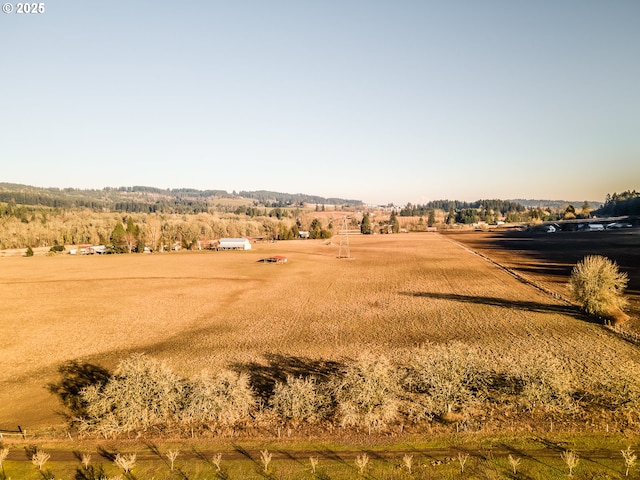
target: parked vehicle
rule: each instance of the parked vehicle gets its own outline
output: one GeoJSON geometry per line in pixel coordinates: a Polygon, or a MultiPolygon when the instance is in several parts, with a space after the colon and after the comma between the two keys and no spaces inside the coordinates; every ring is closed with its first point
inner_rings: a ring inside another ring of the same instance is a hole
{"type": "Polygon", "coordinates": [[[623,223],[619,222],[615,222],[606,225],[606,229],[614,229],[627,228],[631,228],[632,224],[624,222],[623,223]]]}

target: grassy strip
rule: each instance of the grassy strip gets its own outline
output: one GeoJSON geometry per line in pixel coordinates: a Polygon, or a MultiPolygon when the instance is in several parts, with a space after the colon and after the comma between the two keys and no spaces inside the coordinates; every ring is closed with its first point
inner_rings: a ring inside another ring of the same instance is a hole
{"type": "MultiPolygon", "coordinates": [[[[386,479],[423,478],[438,479],[461,478],[507,478],[540,479],[565,478],[570,472],[562,453],[573,450],[579,460],[573,471],[573,478],[625,478],[626,465],[620,451],[630,447],[637,452],[639,438],[619,434],[603,435],[568,435],[547,433],[540,436],[483,436],[471,434],[425,438],[409,437],[403,440],[372,437],[359,442],[318,442],[297,440],[275,441],[187,441],[158,443],[135,441],[94,442],[45,441],[37,446],[18,441],[5,442],[3,446],[9,449],[9,455],[2,463],[0,479],[86,479],[115,478],[119,475],[128,479],[210,479],[214,478],[243,479],[348,479],[359,478],[386,479]],[[126,474],[113,462],[118,453],[126,455],[136,453],[135,466],[126,474]],[[52,458],[40,469],[30,461],[30,455],[37,449],[50,453],[52,458]],[[81,463],[83,453],[92,455],[86,467],[81,463]],[[171,451],[178,451],[172,470],[169,455],[171,451]]],[[[631,478],[636,478],[640,468],[633,466],[630,471],[631,478]]]]}

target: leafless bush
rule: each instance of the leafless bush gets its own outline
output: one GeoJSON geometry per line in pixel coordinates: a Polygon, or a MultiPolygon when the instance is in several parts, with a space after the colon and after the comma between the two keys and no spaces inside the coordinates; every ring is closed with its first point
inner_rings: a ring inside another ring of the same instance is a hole
{"type": "Polygon", "coordinates": [[[480,392],[474,388],[478,377],[478,354],[476,350],[462,343],[455,342],[448,345],[438,345],[428,344],[417,350],[411,357],[408,363],[407,370],[403,383],[408,390],[420,394],[415,400],[422,408],[424,417],[434,414],[442,415],[469,404],[474,398],[474,392],[480,392]]]}
{"type": "Polygon", "coordinates": [[[203,374],[192,382],[176,376],[166,364],[142,355],[135,355],[120,363],[114,375],[103,385],[93,385],[82,390],[81,395],[86,407],[86,416],[78,420],[79,428],[82,432],[98,433],[107,437],[136,430],[143,431],[151,427],[165,429],[172,426],[199,425],[232,426],[247,417],[256,403],[246,375],[223,371],[214,376],[203,374]]]}
{"type": "Polygon", "coordinates": [[[622,295],[628,283],[628,275],[618,270],[617,264],[605,257],[597,255],[587,256],[573,268],[569,283],[569,288],[575,300],[579,302],[587,313],[608,318],[616,317],[626,304],[626,300],[622,295]]]}
{"type": "Polygon", "coordinates": [[[552,411],[567,412],[576,408],[572,395],[575,390],[573,377],[560,359],[548,353],[536,351],[534,352],[523,352],[519,355],[507,358],[505,366],[512,381],[517,383],[516,388],[519,401],[526,408],[533,409],[537,407],[552,411]]]}
{"type": "Polygon", "coordinates": [[[362,426],[367,427],[370,433],[373,428],[380,428],[395,420],[398,414],[399,402],[399,384],[396,371],[385,356],[376,357],[370,354],[363,354],[357,361],[350,365],[342,378],[336,380],[335,393],[338,406],[338,415],[343,426],[362,426]]]}
{"type": "Polygon", "coordinates": [[[272,407],[277,414],[286,419],[295,423],[299,423],[303,422],[314,423],[321,421],[327,417],[330,411],[332,399],[328,391],[312,377],[300,378],[288,376],[286,383],[276,382],[274,393],[270,401],[272,407]]]}
{"type": "Polygon", "coordinates": [[[612,410],[637,410],[640,405],[640,366],[634,362],[624,362],[611,368],[594,372],[587,378],[585,388],[598,404],[612,410]]]}
{"type": "Polygon", "coordinates": [[[87,415],[80,424],[80,429],[96,432],[109,436],[124,432],[146,429],[153,426],[162,427],[174,423],[182,402],[184,382],[163,363],[142,355],[134,355],[119,364],[114,374],[106,384],[87,387],[80,393],[87,406],[86,411],[87,415]]]}
{"type": "Polygon", "coordinates": [[[214,376],[203,374],[189,385],[186,395],[184,407],[180,414],[182,421],[187,424],[199,424],[225,426],[234,426],[239,422],[248,418],[250,413],[255,408],[255,398],[249,384],[249,377],[245,374],[239,374],[228,371],[223,371],[214,376]]]}

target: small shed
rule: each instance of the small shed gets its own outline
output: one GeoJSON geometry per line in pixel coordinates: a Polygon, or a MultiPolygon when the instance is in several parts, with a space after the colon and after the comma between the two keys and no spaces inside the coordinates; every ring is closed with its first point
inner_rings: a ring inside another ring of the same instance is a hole
{"type": "Polygon", "coordinates": [[[258,261],[258,262],[263,263],[271,263],[282,264],[287,263],[288,260],[287,257],[280,255],[274,255],[274,256],[263,258],[259,260],[258,261]]]}
{"type": "Polygon", "coordinates": [[[107,251],[107,247],[104,245],[96,245],[89,247],[89,252],[93,254],[105,254],[107,251]]]}
{"type": "Polygon", "coordinates": [[[251,245],[250,241],[246,238],[221,238],[217,247],[217,250],[247,250],[251,249],[251,245]]]}

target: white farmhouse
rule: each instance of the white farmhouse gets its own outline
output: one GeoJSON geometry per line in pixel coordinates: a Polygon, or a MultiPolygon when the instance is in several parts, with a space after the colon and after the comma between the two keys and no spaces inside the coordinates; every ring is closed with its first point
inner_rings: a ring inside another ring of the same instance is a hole
{"type": "Polygon", "coordinates": [[[221,238],[217,247],[217,250],[248,250],[252,248],[250,241],[246,238],[221,238]]]}

